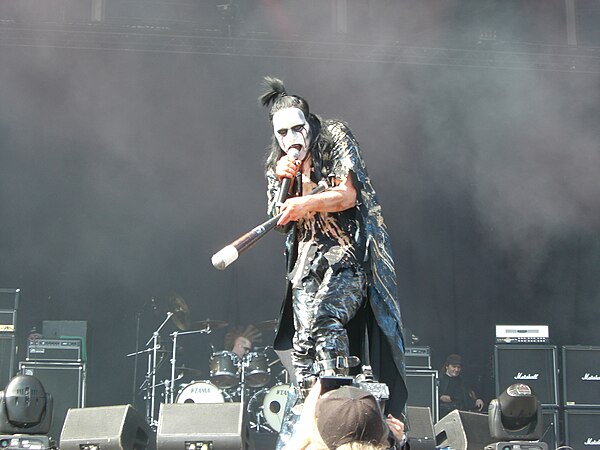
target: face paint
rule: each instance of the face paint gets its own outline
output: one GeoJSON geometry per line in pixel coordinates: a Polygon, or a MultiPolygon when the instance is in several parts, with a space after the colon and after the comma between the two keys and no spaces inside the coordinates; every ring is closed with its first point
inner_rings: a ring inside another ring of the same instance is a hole
{"type": "Polygon", "coordinates": [[[310,127],[302,111],[294,107],[278,110],[274,115],[272,121],[275,136],[282,150],[287,153],[292,149],[296,149],[300,154],[298,159],[303,160],[307,153],[310,145],[310,127]]]}

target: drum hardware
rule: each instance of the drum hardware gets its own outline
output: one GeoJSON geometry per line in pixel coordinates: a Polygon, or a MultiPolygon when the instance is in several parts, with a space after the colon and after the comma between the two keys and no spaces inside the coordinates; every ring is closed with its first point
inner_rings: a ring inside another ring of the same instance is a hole
{"type": "Polygon", "coordinates": [[[201,333],[210,334],[211,331],[210,328],[204,328],[196,330],[188,331],[176,331],[170,334],[173,342],[171,364],[171,382],[168,387],[165,397],[165,401],[169,403],[173,403],[174,399],[174,387],[176,379],[176,360],[177,340],[178,336],[201,333]]]}
{"type": "MultiPolygon", "coordinates": [[[[159,334],[161,330],[173,315],[173,313],[169,311],[163,321],[153,333],[151,338],[147,341],[145,350],[138,351],[128,354],[127,357],[137,356],[144,353],[148,353],[148,359],[146,377],[138,389],[145,391],[144,399],[146,400],[146,418],[150,426],[155,429],[158,424],[155,413],[156,388],[165,383],[157,384],[156,375],[157,377],[157,370],[164,360],[162,354],[159,362],[158,357],[159,353],[164,353],[159,342],[159,334]]],[[[172,351],[175,352],[175,345],[172,351]]]]}

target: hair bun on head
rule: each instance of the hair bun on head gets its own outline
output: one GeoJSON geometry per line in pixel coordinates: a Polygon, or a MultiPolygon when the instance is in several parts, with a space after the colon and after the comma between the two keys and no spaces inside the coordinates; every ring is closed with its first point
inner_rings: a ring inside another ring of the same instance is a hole
{"type": "Polygon", "coordinates": [[[265,76],[263,80],[263,84],[264,90],[259,99],[260,102],[263,106],[268,107],[274,103],[278,97],[286,95],[285,87],[283,81],[277,78],[269,76],[265,76]]]}

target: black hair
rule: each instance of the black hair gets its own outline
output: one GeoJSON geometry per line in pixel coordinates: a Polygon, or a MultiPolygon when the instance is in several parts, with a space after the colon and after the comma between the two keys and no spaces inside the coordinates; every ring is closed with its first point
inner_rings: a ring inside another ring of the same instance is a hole
{"type": "MultiPolygon", "coordinates": [[[[272,121],[274,114],[279,111],[288,108],[297,108],[302,111],[310,126],[310,133],[311,144],[309,150],[312,156],[313,162],[315,181],[320,181],[323,177],[321,173],[321,156],[326,148],[333,145],[333,141],[331,136],[326,127],[322,126],[322,122],[319,117],[311,113],[308,102],[302,97],[295,95],[290,95],[286,91],[283,81],[275,77],[267,76],[263,78],[263,85],[264,89],[259,98],[261,105],[269,108],[269,120],[272,121]]],[[[265,169],[273,168],[278,160],[282,155],[282,151],[274,135],[271,144],[268,148],[265,164],[265,169]]]]}

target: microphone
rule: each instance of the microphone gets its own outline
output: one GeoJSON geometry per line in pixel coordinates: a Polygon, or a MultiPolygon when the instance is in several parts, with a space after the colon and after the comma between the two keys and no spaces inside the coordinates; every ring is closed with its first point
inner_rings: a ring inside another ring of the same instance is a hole
{"type": "MultiPolygon", "coordinates": [[[[282,179],[278,193],[277,203],[284,203],[287,197],[290,186],[292,179],[287,177],[282,179]]],[[[297,149],[293,148],[286,154],[296,160],[299,158],[300,153],[297,149]]]]}

